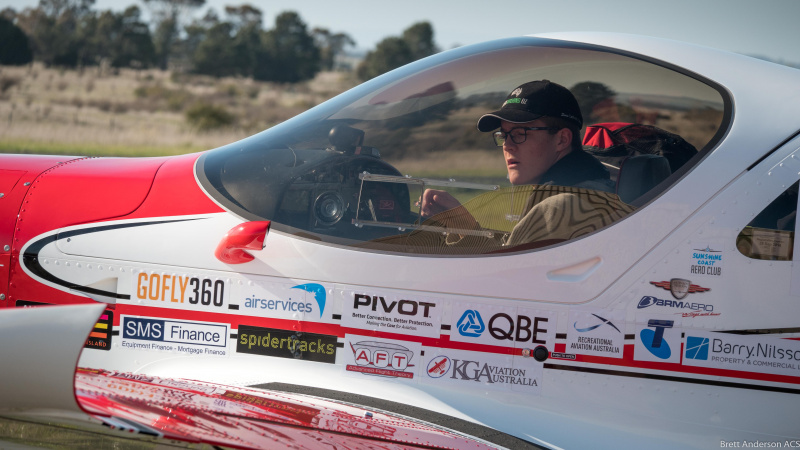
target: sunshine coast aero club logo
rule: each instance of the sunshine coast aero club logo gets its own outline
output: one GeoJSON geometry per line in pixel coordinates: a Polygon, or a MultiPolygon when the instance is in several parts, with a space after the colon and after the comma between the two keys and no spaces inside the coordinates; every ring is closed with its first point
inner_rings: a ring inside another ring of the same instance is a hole
{"type": "Polygon", "coordinates": [[[708,276],[721,276],[722,272],[723,255],[721,250],[714,250],[708,246],[703,249],[693,249],[691,257],[691,263],[690,272],[693,274],[708,276]]]}

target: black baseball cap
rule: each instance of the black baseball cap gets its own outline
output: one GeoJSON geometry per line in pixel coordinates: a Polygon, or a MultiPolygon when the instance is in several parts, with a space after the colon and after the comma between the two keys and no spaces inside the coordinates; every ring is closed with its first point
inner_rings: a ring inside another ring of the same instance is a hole
{"type": "Polygon", "coordinates": [[[499,110],[485,114],[478,120],[477,127],[481,132],[488,132],[497,129],[503,120],[513,123],[523,123],[535,120],[544,116],[556,117],[573,122],[580,128],[582,124],[582,115],[577,101],[573,95],[567,88],[547,80],[540,80],[526,83],[513,90],[508,96],[499,110]]]}

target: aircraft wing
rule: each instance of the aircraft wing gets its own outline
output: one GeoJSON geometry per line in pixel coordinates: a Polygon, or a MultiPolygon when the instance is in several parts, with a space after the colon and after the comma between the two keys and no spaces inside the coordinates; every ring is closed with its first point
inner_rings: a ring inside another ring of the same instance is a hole
{"type": "MultiPolygon", "coordinates": [[[[55,433],[61,446],[68,443],[63,434],[70,430],[93,442],[106,443],[112,439],[143,439],[147,441],[200,444],[240,448],[369,449],[431,448],[452,449],[485,449],[503,447],[494,443],[430,423],[370,408],[298,394],[189,380],[77,367],[76,363],[89,333],[104,313],[103,304],[14,309],[0,311],[0,342],[18,344],[1,346],[0,358],[3,362],[3,382],[0,387],[0,423],[5,424],[0,440],[38,442],[55,433]]],[[[512,444],[530,446],[522,441],[507,437],[512,444]]],[[[483,427],[474,423],[474,429],[480,431],[483,427]]]]}

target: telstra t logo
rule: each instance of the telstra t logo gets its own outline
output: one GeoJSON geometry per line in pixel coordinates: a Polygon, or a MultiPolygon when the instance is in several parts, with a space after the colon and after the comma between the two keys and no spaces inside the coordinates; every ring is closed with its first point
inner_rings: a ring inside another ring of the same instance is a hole
{"type": "Polygon", "coordinates": [[[643,329],[640,333],[640,337],[643,344],[651,354],[661,359],[669,359],[671,355],[671,350],[668,343],[663,339],[664,329],[673,327],[674,321],[668,320],[658,320],[652,319],[648,321],[648,329],[643,329]],[[649,328],[656,328],[654,330],[649,328]]]}

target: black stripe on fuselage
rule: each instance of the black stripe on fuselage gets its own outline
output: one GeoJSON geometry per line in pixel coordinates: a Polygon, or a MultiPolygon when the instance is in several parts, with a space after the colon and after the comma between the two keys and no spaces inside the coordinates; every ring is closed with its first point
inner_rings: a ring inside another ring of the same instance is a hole
{"type": "Polygon", "coordinates": [[[107,225],[67,231],[50,235],[35,241],[26,248],[22,257],[22,261],[26,268],[38,277],[55,284],[80,292],[120,299],[130,299],[130,295],[120,294],[80,285],[56,277],[41,266],[38,256],[40,251],[47,245],[54,242],[59,238],[66,238],[93,233],[119,229],[196,220],[201,220],[197,218],[190,219],[181,219],[162,221],[156,221],[122,224],[107,225]]]}
{"type": "Polygon", "coordinates": [[[792,388],[773,386],[758,385],[743,383],[690,378],[677,376],[632,372],[616,370],[563,365],[548,363],[543,364],[545,369],[590,373],[613,376],[621,376],[635,378],[643,378],[664,381],[677,382],[744,389],[796,394],[800,394],[800,388],[792,388]]]}

